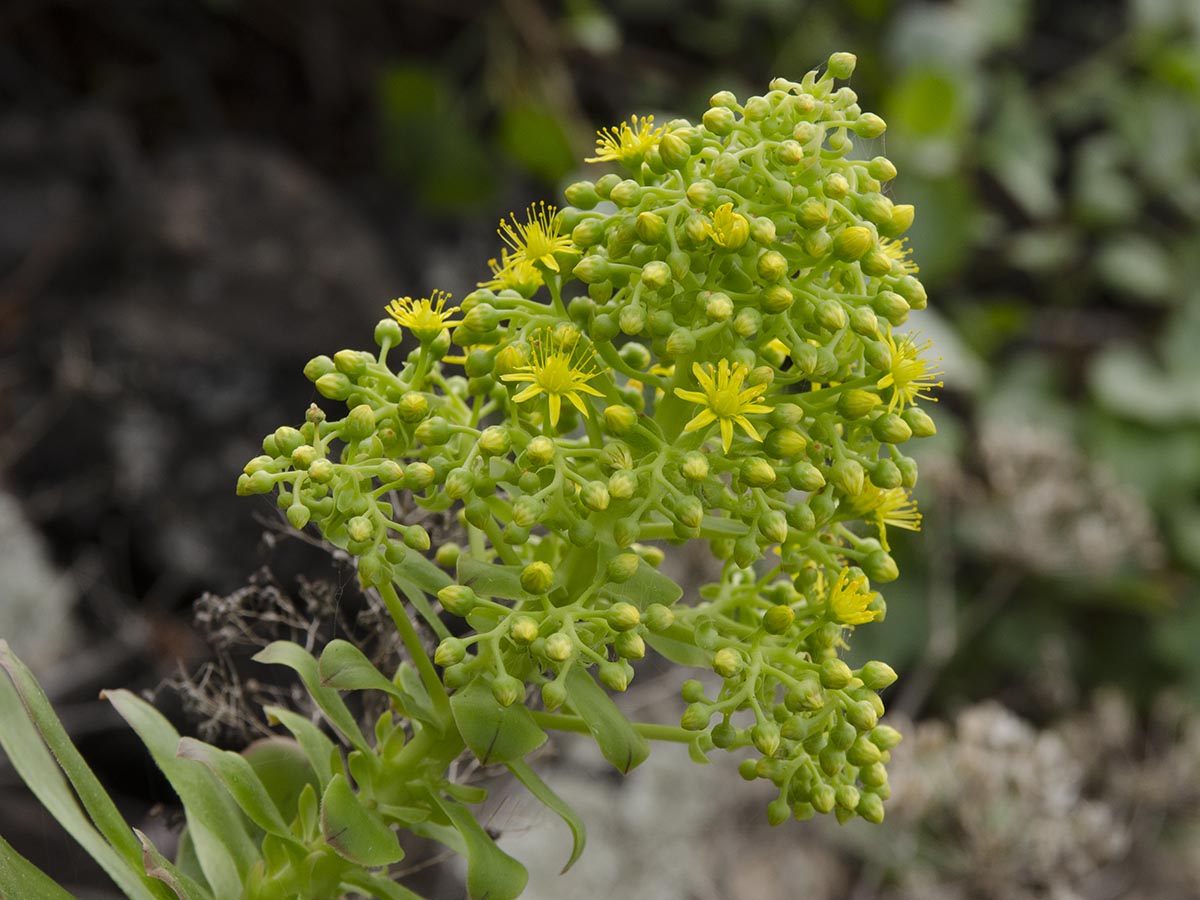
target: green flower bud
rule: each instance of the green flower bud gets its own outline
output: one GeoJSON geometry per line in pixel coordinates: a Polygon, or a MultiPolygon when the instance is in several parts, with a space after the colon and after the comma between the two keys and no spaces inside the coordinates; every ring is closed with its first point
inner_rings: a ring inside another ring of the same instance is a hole
{"type": "Polygon", "coordinates": [[[839,173],[833,173],[825,177],[822,185],[825,195],[833,199],[838,200],[845,198],[850,193],[850,185],[847,179],[839,173]]]}
{"type": "Polygon", "coordinates": [[[591,481],[584,485],[580,493],[580,500],[586,508],[595,511],[604,511],[610,504],[611,498],[606,484],[599,481],[591,481]]]}
{"type": "Polygon", "coordinates": [[[715,725],[711,732],[711,736],[714,746],[719,749],[729,750],[736,746],[740,737],[738,729],[729,722],[722,722],[715,725]]]}
{"type": "Polygon", "coordinates": [[[641,197],[642,187],[635,181],[631,179],[624,179],[612,188],[608,199],[619,207],[628,208],[636,205],[641,197]]]}
{"type": "Polygon", "coordinates": [[[676,519],[687,528],[698,528],[702,523],[704,512],[703,502],[696,496],[686,496],[678,502],[675,511],[676,519]]]}
{"type": "Polygon", "coordinates": [[[419,461],[411,463],[405,471],[405,486],[414,492],[423,490],[430,486],[435,480],[435,471],[429,464],[419,461]]]}
{"type": "Polygon", "coordinates": [[[562,632],[555,632],[546,639],[544,651],[547,658],[555,662],[563,663],[570,659],[574,652],[574,643],[570,636],[562,632]]]}
{"type": "Polygon", "coordinates": [[[878,319],[874,311],[868,307],[862,306],[853,308],[849,317],[851,329],[857,334],[870,338],[878,337],[879,331],[878,319]]]}
{"type": "Polygon", "coordinates": [[[611,627],[618,632],[628,631],[638,626],[641,621],[641,616],[637,607],[627,602],[618,602],[608,609],[608,620],[611,627]]]}
{"type": "Polygon", "coordinates": [[[763,618],[763,627],[769,634],[778,635],[785,633],[790,629],[795,620],[795,611],[788,605],[776,605],[767,610],[763,618]]]}
{"type": "Polygon", "coordinates": [[[290,456],[305,443],[304,437],[299,430],[288,426],[282,426],[274,432],[275,444],[280,456],[290,456]]]}
{"type": "Polygon", "coordinates": [[[846,52],[836,52],[829,57],[827,69],[829,75],[835,79],[846,80],[850,78],[856,66],[857,59],[854,54],[846,52]]]}
{"type": "Polygon", "coordinates": [[[687,480],[697,483],[705,481],[709,474],[709,464],[706,456],[702,452],[692,451],[685,456],[680,468],[681,473],[687,480]]]}
{"type": "Polygon", "coordinates": [[[827,746],[818,754],[818,763],[822,771],[828,776],[832,778],[839,774],[845,767],[845,753],[831,746],[827,746]]]}
{"type": "Polygon", "coordinates": [[[666,357],[670,359],[678,359],[689,355],[694,352],[696,345],[696,339],[690,330],[685,328],[677,328],[668,337],[665,350],[666,357]]]}
{"type": "Polygon", "coordinates": [[[861,732],[867,732],[876,727],[878,715],[873,705],[865,700],[847,705],[844,711],[845,719],[861,732]]]}
{"type": "Polygon", "coordinates": [[[860,792],[853,785],[845,784],[841,784],[835,789],[837,805],[843,809],[850,811],[854,811],[857,807],[860,801],[860,792]]]}
{"type": "Polygon", "coordinates": [[[888,220],[880,225],[880,230],[886,237],[897,238],[906,232],[912,225],[915,218],[915,207],[910,204],[895,205],[888,220]]]}
{"type": "Polygon", "coordinates": [[[895,291],[909,304],[910,308],[919,310],[925,308],[927,301],[927,296],[924,286],[913,275],[907,275],[897,281],[895,291]]]}
{"type": "Polygon", "coordinates": [[[553,584],[554,578],[554,571],[548,563],[541,561],[535,561],[525,566],[522,571],[520,577],[522,588],[532,594],[543,594],[549,591],[553,584]]]}
{"type": "Polygon", "coordinates": [[[435,552],[435,561],[438,566],[447,569],[454,569],[461,554],[461,547],[456,543],[449,541],[440,545],[435,552]]]}
{"type": "Polygon", "coordinates": [[[870,553],[862,560],[861,567],[871,581],[882,583],[886,583],[896,580],[899,576],[899,570],[893,558],[881,549],[870,553]]]}
{"type": "Polygon", "coordinates": [[[645,644],[643,638],[634,631],[626,631],[617,635],[613,645],[618,655],[624,659],[631,659],[635,660],[642,659],[645,655],[645,644]]]}
{"type": "Polygon", "coordinates": [[[835,463],[830,470],[830,476],[833,484],[841,489],[846,494],[852,496],[859,494],[863,490],[865,478],[865,472],[861,463],[854,459],[843,459],[835,463]]]}
{"type": "Polygon", "coordinates": [[[665,221],[656,213],[645,211],[638,215],[634,226],[638,236],[642,241],[648,244],[657,244],[662,240],[665,234],[665,221]]]}
{"type": "Polygon", "coordinates": [[[544,705],[547,710],[552,712],[557,710],[565,704],[568,698],[567,689],[560,681],[551,681],[543,685],[541,689],[541,696],[544,705]]]}
{"type": "Polygon", "coordinates": [[[817,305],[815,318],[819,325],[829,331],[838,331],[847,325],[848,318],[843,303],[833,299],[827,299],[822,301],[817,305]]]}
{"type": "Polygon", "coordinates": [[[870,481],[876,486],[885,490],[900,487],[902,483],[902,477],[899,469],[893,461],[887,458],[878,460],[870,469],[870,481]]]}
{"type": "Polygon", "coordinates": [[[785,704],[789,710],[795,712],[819,710],[824,707],[825,699],[821,684],[812,675],[806,675],[797,682],[793,689],[785,695],[785,704]]]}
{"type": "Polygon", "coordinates": [[[689,731],[701,731],[707,728],[712,716],[712,708],[709,704],[701,702],[692,702],[685,710],[681,718],[681,727],[689,731]]]}
{"type": "Polygon", "coordinates": [[[822,782],[813,787],[810,798],[810,802],[815,810],[823,814],[826,814],[833,810],[836,804],[836,793],[834,788],[829,784],[822,782]]]}
{"type": "Polygon", "coordinates": [[[435,652],[434,660],[436,664],[444,668],[460,663],[466,657],[466,646],[462,640],[452,637],[447,637],[440,642],[435,652]]]}
{"type": "Polygon", "coordinates": [[[762,322],[762,317],[758,310],[751,308],[744,308],[735,317],[733,325],[735,333],[742,338],[750,338],[760,330],[762,322]]]}
{"type": "Polygon", "coordinates": [[[423,553],[429,550],[431,545],[431,539],[427,530],[422,526],[413,524],[405,528],[403,532],[403,540],[405,545],[412,549],[423,553]]]}
{"type": "Polygon", "coordinates": [[[359,351],[344,349],[335,354],[333,360],[337,370],[350,377],[356,378],[366,373],[369,363],[373,361],[373,357],[369,354],[359,351]]]}
{"type": "Polygon", "coordinates": [[[888,687],[897,680],[897,673],[887,664],[880,661],[870,661],[861,668],[858,674],[865,687],[871,690],[882,690],[888,687]]]}
{"type": "Polygon", "coordinates": [[[760,532],[769,543],[784,543],[788,537],[788,525],[786,515],[783,510],[771,510],[760,517],[758,525],[760,532]]]}
{"type": "Polygon", "coordinates": [[[776,428],[769,432],[764,441],[764,449],[771,457],[779,459],[791,459],[803,453],[807,446],[807,439],[796,429],[785,428],[776,428]]]}
{"type": "Polygon", "coordinates": [[[287,508],[287,517],[290,524],[298,530],[302,530],[308,523],[311,516],[311,512],[309,508],[302,504],[295,504],[287,508]]]}
{"type": "Polygon", "coordinates": [[[372,536],[374,532],[374,527],[372,522],[369,518],[362,516],[356,516],[347,521],[347,533],[353,541],[361,542],[369,540],[372,536]]]}
{"type": "Polygon", "coordinates": [[[424,394],[410,390],[402,396],[397,404],[397,413],[402,420],[408,423],[416,423],[425,418],[429,411],[428,401],[424,394]]]}
{"type": "Polygon", "coordinates": [[[737,650],[727,647],[719,650],[714,654],[712,665],[714,671],[723,678],[728,679],[736,677],[742,670],[744,666],[744,660],[737,650]]]}
{"type": "Polygon", "coordinates": [[[606,576],[609,581],[618,584],[625,583],[636,573],[640,563],[640,557],[635,553],[621,553],[612,558],[606,566],[606,576]]]}
{"type": "Polygon", "coordinates": [[[349,395],[353,387],[348,377],[340,372],[324,374],[315,381],[316,390],[324,397],[333,400],[345,400],[349,395]]]}
{"type": "Polygon", "coordinates": [[[777,474],[773,466],[765,460],[760,458],[752,458],[743,463],[741,470],[741,476],[744,482],[748,485],[761,488],[771,486],[776,480],[777,474]]]}
{"type": "Polygon", "coordinates": [[[500,426],[493,425],[486,428],[482,431],[478,440],[479,449],[484,455],[497,457],[506,455],[511,448],[511,439],[506,429],[500,426]]]}
{"type": "Polygon", "coordinates": [[[684,166],[692,154],[687,142],[675,132],[668,132],[661,137],[658,147],[661,161],[669,168],[678,169],[684,166]]]}
{"type": "Polygon", "coordinates": [[[502,707],[509,707],[523,699],[525,692],[524,682],[510,675],[505,674],[496,677],[493,681],[491,687],[493,696],[502,707]]]}
{"type": "Polygon", "coordinates": [[[608,198],[612,189],[622,181],[621,177],[614,173],[608,173],[595,181],[595,188],[599,196],[606,199],[608,198]]]}
{"type": "Polygon", "coordinates": [[[866,734],[858,736],[852,745],[847,751],[847,761],[856,766],[862,767],[872,765],[879,762],[882,755],[880,750],[875,744],[871,742],[866,734]]]}
{"type": "Polygon", "coordinates": [[[774,722],[757,723],[751,730],[751,738],[754,745],[763,756],[769,757],[774,756],[780,745],[780,729],[774,722]]]}
{"type": "Polygon", "coordinates": [[[811,493],[819,490],[825,486],[826,481],[820,469],[806,461],[799,461],[789,468],[789,478],[791,482],[797,489],[806,491],[811,493]]]}
{"type": "Polygon", "coordinates": [[[638,416],[636,412],[627,406],[612,405],[605,408],[603,415],[605,426],[610,433],[619,436],[627,434],[637,425],[638,416]]]}
{"type": "Polygon", "coordinates": [[[733,111],[725,107],[714,107],[706,111],[702,117],[703,124],[713,135],[724,136],[729,134],[736,123],[736,116],[733,111]]]}
{"type": "Polygon", "coordinates": [[[450,426],[447,420],[440,416],[432,416],[421,422],[416,428],[414,433],[417,440],[428,446],[441,446],[447,443],[450,437],[450,426]]]}
{"type": "Polygon", "coordinates": [[[829,219],[829,212],[825,203],[815,198],[810,198],[800,205],[797,215],[797,220],[802,227],[809,230],[815,230],[824,227],[829,219]]]}
{"type": "Polygon", "coordinates": [[[688,679],[681,685],[681,696],[684,701],[690,704],[700,703],[705,700],[705,691],[703,683],[695,679],[688,679]]]}
{"type": "Polygon", "coordinates": [[[616,692],[622,692],[626,690],[631,679],[631,669],[627,668],[627,664],[619,662],[602,662],[598,667],[599,680],[608,688],[616,692]]]}
{"type": "Polygon", "coordinates": [[[820,682],[826,689],[839,689],[844,688],[850,683],[854,676],[848,665],[840,659],[835,657],[824,660],[820,669],[820,682]]]}
{"type": "Polygon", "coordinates": [[[902,739],[901,733],[893,727],[886,725],[879,725],[869,733],[870,740],[878,746],[883,751],[888,751],[892,749],[900,743],[902,739]]]}
{"type": "Polygon", "coordinates": [[[463,585],[453,584],[438,590],[438,597],[444,609],[453,615],[464,618],[478,605],[478,599],[474,591],[469,587],[463,585]]]}
{"type": "Polygon", "coordinates": [[[653,290],[661,289],[671,282],[672,278],[670,267],[664,262],[660,260],[654,260],[645,264],[641,271],[641,282],[653,290]]]}
{"type": "Polygon", "coordinates": [[[883,402],[878,394],[872,391],[855,388],[844,391],[838,396],[837,407],[838,413],[845,418],[853,420],[863,418],[875,410],[883,402]]]}
{"type": "Polygon", "coordinates": [[[537,639],[539,630],[537,621],[529,616],[518,616],[509,624],[509,636],[517,644],[527,646],[537,639]]]}
{"type": "Polygon", "coordinates": [[[880,824],[884,821],[885,813],[881,797],[876,793],[863,793],[854,811],[864,820],[873,824],[880,824]]]}
{"type": "Polygon", "coordinates": [[[881,156],[877,156],[870,161],[868,165],[868,174],[872,177],[881,182],[886,182],[891,180],[896,177],[897,171],[895,166],[888,158],[881,156]]]}
{"type": "MultiPolygon", "coordinates": [[[[881,291],[873,301],[873,307],[878,314],[887,320],[893,325],[903,324],[907,319],[910,308],[909,303],[897,293],[890,291],[881,291]]],[[[886,369],[891,365],[877,368],[886,369]]]]}
{"type": "Polygon", "coordinates": [[[592,209],[599,201],[599,196],[593,183],[588,181],[578,181],[568,186],[564,192],[567,202],[576,207],[586,210],[592,209]]]}
{"type": "Polygon", "coordinates": [[[872,423],[872,433],[876,439],[884,443],[895,444],[901,443],[913,437],[913,431],[904,419],[894,413],[887,413],[876,418],[872,423]]]}
{"type": "Polygon", "coordinates": [[[304,367],[303,372],[306,378],[314,383],[324,375],[333,374],[336,370],[335,364],[331,358],[325,355],[320,355],[309,360],[304,367]]]}
{"type": "Polygon", "coordinates": [[[572,268],[572,274],[585,284],[594,285],[606,281],[610,275],[610,267],[608,261],[603,257],[596,255],[586,255],[572,268]]]}
{"type": "Polygon", "coordinates": [[[911,430],[912,435],[919,438],[931,437],[936,434],[936,426],[932,419],[922,410],[916,407],[908,407],[902,415],[903,420],[911,430]]]}
{"type": "Polygon", "coordinates": [[[881,277],[888,274],[892,271],[894,263],[892,258],[879,249],[872,249],[858,261],[864,274],[874,277],[881,277]]]}
{"type": "Polygon", "coordinates": [[[834,255],[839,259],[847,262],[859,260],[874,247],[875,240],[871,231],[864,226],[850,226],[842,229],[834,238],[832,247],[834,255]]]}
{"type": "Polygon", "coordinates": [[[667,631],[674,625],[675,615],[669,607],[657,603],[647,606],[645,614],[645,621],[648,629],[653,632],[661,634],[667,631]]]}

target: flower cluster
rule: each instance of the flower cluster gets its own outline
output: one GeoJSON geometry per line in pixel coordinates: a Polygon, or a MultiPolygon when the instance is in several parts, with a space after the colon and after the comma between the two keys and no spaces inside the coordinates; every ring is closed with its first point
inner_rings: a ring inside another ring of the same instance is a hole
{"type": "Polygon", "coordinates": [[[883,724],[880,694],[897,676],[881,661],[853,670],[840,658],[849,629],[885,618],[885,602],[872,586],[897,578],[886,528],[918,529],[921,519],[909,494],[918,475],[905,443],[936,431],[922,405],[940,385],[925,342],[899,329],[927,297],[901,238],[915,212],[884,193],[896,170],[886,158],[856,159],[854,139],[879,137],[885,122],[860,108],[853,90],[835,83],[853,71],[854,56],[839,53],[798,83],[777,78],[763,96],[715,95],[699,123],[638,119],[601,132],[595,161],[622,168],[567,187],[563,209],[541,204],[500,224],[504,249],[478,287],[455,307],[445,295],[395,301],[376,329],[377,353],[346,350],[310,361],[305,371],[323,397],[349,407],[338,419],[313,406],[304,425],[274,431],[238,482],[242,494],[274,492],[294,527],[314,522],[327,539],[357,557],[363,583],[403,593],[441,638],[435,657],[445,690],[488,706],[488,716],[529,706],[540,727],[590,731],[610,761],[624,772],[644,758],[644,734],[689,742],[694,755],[747,748],[741,774],[772,781],[780,791],[767,810],[772,823],[825,811],[880,822],[889,790],[884,765],[900,735],[883,724]],[[624,692],[649,650],[683,665],[708,667],[723,679],[712,697],[697,680],[686,683],[681,728],[631,724],[598,687],[624,692]],[[680,603],[683,589],[657,570],[667,544],[703,541],[723,564],[721,579],[680,603]],[[435,550],[412,508],[457,515],[463,539],[435,550]],[[435,594],[443,610],[471,627],[452,636],[430,604],[435,594]]]}

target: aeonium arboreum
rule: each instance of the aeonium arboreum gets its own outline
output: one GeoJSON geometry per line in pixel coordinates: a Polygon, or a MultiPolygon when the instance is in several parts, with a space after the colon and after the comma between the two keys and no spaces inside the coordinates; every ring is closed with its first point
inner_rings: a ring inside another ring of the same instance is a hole
{"type": "MultiPolygon", "coordinates": [[[[29,672],[0,643],[2,743],[24,778],[132,898],[415,898],[392,877],[403,855],[397,828],[433,840],[466,857],[469,896],[503,900],[521,895],[525,868],[498,848],[474,812],[487,792],[458,778],[456,762],[467,750],[483,764],[500,764],[569,825],[580,853],[585,826],[526,761],[554,729],[588,734],[622,773],[641,763],[651,738],[685,743],[697,759],[715,749],[741,752],[740,774],[774,784],[771,823],[828,812],[880,822],[889,791],[885,763],[901,735],[882,724],[879,692],[897,677],[882,661],[853,670],[839,657],[851,629],[884,619],[885,603],[873,586],[898,578],[887,528],[916,530],[915,463],[900,447],[935,430],[923,406],[940,383],[919,338],[897,330],[927,299],[902,237],[914,215],[883,192],[897,171],[887,159],[852,156],[855,138],[876,138],[886,127],[844,86],[855,57],[841,52],[797,83],[777,78],[766,94],[744,100],[718,92],[699,124],[637,117],[600,133],[594,163],[619,169],[569,186],[564,209],[540,204],[500,225],[503,247],[478,288],[457,303],[445,293],[395,299],[375,331],[377,352],[347,350],[313,359],[304,370],[328,405],[311,407],[302,425],[277,428],[238,481],[239,494],[274,494],[294,528],[310,527],[356,558],[359,576],[390,611],[409,658],[395,673],[383,674],[355,645],[336,639],[314,656],[293,642],[273,642],[256,659],[296,671],[330,730],[291,710],[270,706],[267,715],[290,733],[236,754],[179,735],[151,706],[123,691],[108,696],[143,739],[184,803],[189,827],[174,863],[129,830],[69,742],[29,672]],[[712,670],[720,687],[685,681],[680,725],[629,721],[611,698],[631,684],[638,660],[652,651],[679,665],[712,670]],[[721,563],[713,583],[678,585],[658,569],[668,549],[697,541],[721,563]],[[389,699],[384,713],[364,724],[342,695],[375,691],[389,699]],[[461,539],[433,544],[425,524],[434,513],[457,523],[461,539]]],[[[63,892],[0,840],[0,893],[59,898],[63,892]]]]}

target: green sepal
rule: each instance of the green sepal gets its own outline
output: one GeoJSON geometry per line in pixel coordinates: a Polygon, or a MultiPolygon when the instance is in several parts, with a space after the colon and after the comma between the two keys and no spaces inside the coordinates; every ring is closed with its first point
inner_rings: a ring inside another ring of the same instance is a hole
{"type": "Polygon", "coordinates": [[[314,700],[330,722],[360,751],[369,752],[370,748],[354,717],[336,691],[321,684],[317,660],[302,647],[290,641],[275,641],[252,657],[254,661],[266,664],[284,665],[297,672],[314,700]]]}
{"type": "Polygon", "coordinates": [[[528,881],[528,872],[522,864],[501,850],[478,822],[470,811],[456,802],[443,799],[434,794],[434,799],[462,837],[468,862],[467,889],[470,900],[516,900],[524,890],[528,881]]]}
{"type": "Polygon", "coordinates": [[[477,677],[470,685],[454,694],[450,699],[451,710],[456,724],[466,745],[483,764],[506,763],[519,759],[534,751],[546,741],[547,735],[534,721],[529,709],[519,702],[507,707],[500,705],[483,679],[477,677]]]}
{"type": "Polygon", "coordinates": [[[561,817],[571,831],[573,842],[572,854],[559,874],[565,874],[577,861],[585,848],[586,838],[586,828],[580,816],[538,776],[525,760],[515,760],[505,765],[527,790],[546,807],[561,817]]]}
{"type": "Polygon", "coordinates": [[[574,666],[567,674],[565,681],[571,709],[580,716],[597,742],[603,756],[618,770],[626,774],[646,759],[649,754],[648,740],[635,730],[631,722],[622,714],[608,694],[600,687],[586,670],[574,666]]]}
{"type": "Polygon", "coordinates": [[[327,787],[322,798],[320,819],[322,832],[326,843],[343,858],[359,865],[370,867],[389,865],[401,860],[405,856],[396,835],[378,812],[365,808],[343,774],[338,773],[327,787]]]}

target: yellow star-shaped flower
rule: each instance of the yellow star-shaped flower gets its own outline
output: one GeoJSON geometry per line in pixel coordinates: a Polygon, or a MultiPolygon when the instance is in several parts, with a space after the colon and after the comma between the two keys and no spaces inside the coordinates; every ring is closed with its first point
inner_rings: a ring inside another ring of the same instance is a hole
{"type": "Polygon", "coordinates": [[[622,122],[619,126],[601,129],[598,133],[596,152],[596,157],[587,158],[585,162],[619,161],[623,163],[640,163],[646,152],[653,147],[664,132],[665,128],[653,128],[654,116],[641,117],[632,116],[629,123],[622,122]]]}
{"type": "Polygon", "coordinates": [[[452,315],[460,309],[456,306],[446,309],[446,302],[451,299],[451,295],[441,291],[434,291],[431,297],[414,300],[410,297],[397,298],[388,305],[387,312],[402,326],[409,329],[421,342],[430,341],[438,337],[449,326],[460,324],[461,320],[452,320],[452,315]]]}
{"type": "Polygon", "coordinates": [[[849,568],[843,568],[828,596],[829,609],[835,619],[843,625],[857,625],[872,622],[878,614],[867,608],[877,595],[869,590],[869,579],[864,575],[852,576],[849,568]]]}
{"type": "Polygon", "coordinates": [[[568,236],[560,235],[556,220],[557,208],[543,202],[527,209],[527,221],[523,223],[517,220],[515,213],[510,213],[512,222],[501,220],[498,230],[499,235],[512,250],[507,263],[514,266],[521,263],[540,263],[553,272],[560,272],[560,266],[555,257],[556,253],[579,253],[568,236]]]}
{"type": "Polygon", "coordinates": [[[693,364],[693,372],[703,390],[693,391],[676,388],[674,394],[682,399],[705,407],[685,426],[684,432],[692,432],[705,427],[715,421],[719,423],[723,448],[726,453],[730,450],[735,423],[753,440],[761,442],[762,439],[746,415],[770,412],[774,408],[755,401],[768,389],[766,384],[755,385],[742,389],[743,384],[750,371],[743,363],[730,364],[728,360],[721,359],[715,369],[710,365],[693,364]]]}
{"type": "Polygon", "coordinates": [[[531,342],[530,362],[501,377],[505,382],[529,382],[527,386],[513,397],[513,402],[522,403],[544,393],[548,398],[551,426],[557,426],[560,416],[562,399],[566,399],[585,417],[589,415],[588,406],[580,395],[585,394],[601,397],[602,393],[587,383],[599,373],[593,366],[593,352],[582,340],[568,348],[558,344],[548,329],[531,342]]]}
{"type": "Polygon", "coordinates": [[[943,382],[934,378],[942,373],[931,368],[921,355],[933,345],[929,339],[918,346],[913,335],[905,334],[896,339],[889,330],[881,339],[891,353],[891,367],[875,384],[878,390],[893,389],[887,412],[903,409],[921,399],[936,401],[929,392],[933,389],[943,387],[943,382]]]}

